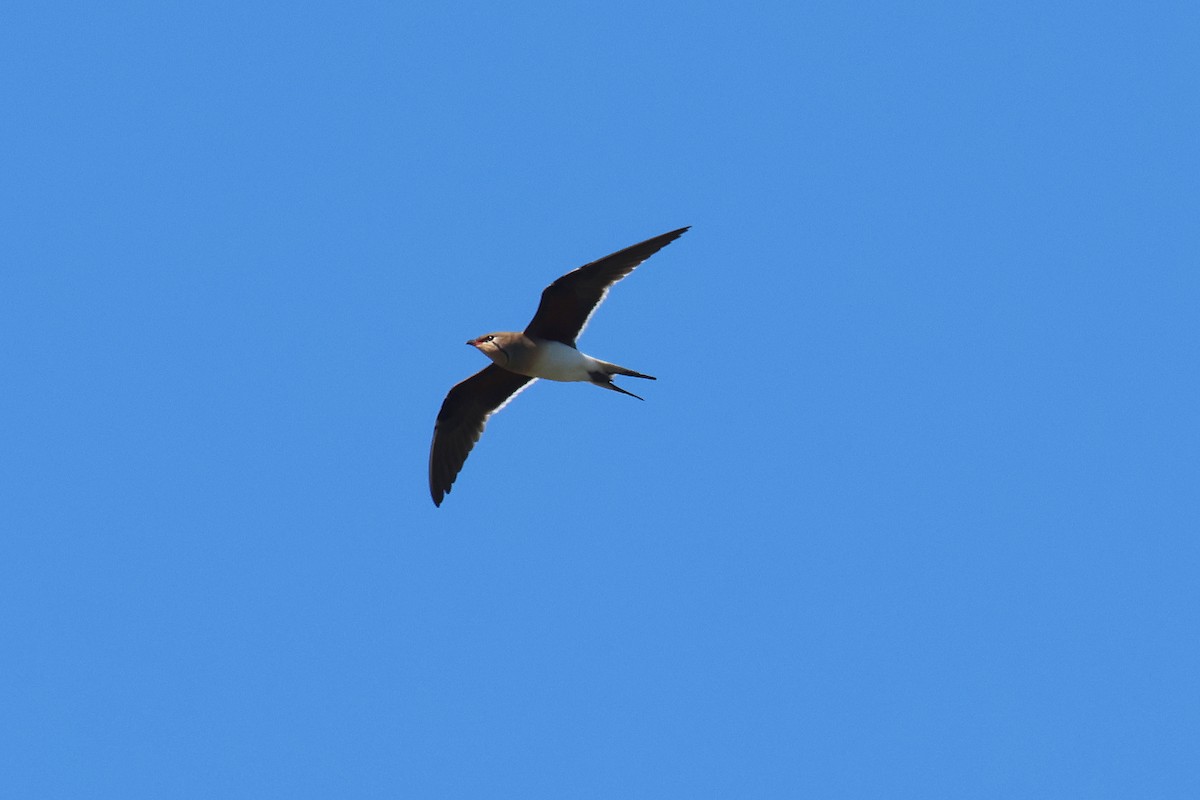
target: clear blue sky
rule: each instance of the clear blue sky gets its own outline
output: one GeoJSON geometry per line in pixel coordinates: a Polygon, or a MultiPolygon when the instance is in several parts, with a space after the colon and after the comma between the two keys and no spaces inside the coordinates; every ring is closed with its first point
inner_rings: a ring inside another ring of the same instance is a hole
{"type": "Polygon", "coordinates": [[[1190,798],[1200,796],[1200,565],[1198,483],[1200,364],[1200,13],[1194,3],[797,4],[15,3],[0,11],[0,675],[0,796],[19,798],[637,797],[1190,798]],[[425,474],[433,419],[448,388],[485,364],[465,339],[526,324],[545,283],[590,259],[684,224],[694,228],[616,287],[580,341],[583,350],[659,377],[634,386],[646,403],[586,386],[539,382],[494,419],[442,509],[431,504],[425,474]]]}

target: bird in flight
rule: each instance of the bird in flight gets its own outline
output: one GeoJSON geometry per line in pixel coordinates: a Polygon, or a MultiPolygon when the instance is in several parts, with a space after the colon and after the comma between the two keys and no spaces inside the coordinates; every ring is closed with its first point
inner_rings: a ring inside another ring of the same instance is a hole
{"type": "Polygon", "coordinates": [[[467,341],[494,362],[452,388],[444,400],[435,423],[429,463],[429,482],[433,501],[438,507],[452,486],[467,457],[484,430],[488,418],[538,378],[559,381],[585,381],[606,389],[643,399],[611,382],[613,374],[653,380],[651,376],[589,356],[576,349],[576,340],[611,287],[655,253],[688,231],[688,226],[652,238],[582,266],[558,278],[543,290],[537,311],[523,332],[495,332],[467,341]]]}

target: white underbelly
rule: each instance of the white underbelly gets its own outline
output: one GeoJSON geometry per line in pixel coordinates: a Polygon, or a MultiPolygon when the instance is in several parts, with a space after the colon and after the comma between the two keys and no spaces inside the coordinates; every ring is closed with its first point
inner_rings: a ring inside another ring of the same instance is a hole
{"type": "Polygon", "coordinates": [[[559,342],[549,341],[541,341],[536,351],[536,355],[529,373],[534,377],[558,381],[590,381],[589,372],[597,371],[598,366],[595,360],[574,348],[559,342]]]}

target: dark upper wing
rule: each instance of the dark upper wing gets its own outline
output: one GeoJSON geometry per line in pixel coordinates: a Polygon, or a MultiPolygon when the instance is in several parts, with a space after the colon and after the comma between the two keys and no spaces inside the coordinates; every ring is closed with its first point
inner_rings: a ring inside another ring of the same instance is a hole
{"type": "Polygon", "coordinates": [[[685,227],[647,240],[585,265],[557,279],[543,291],[538,309],[524,332],[529,336],[561,342],[573,346],[594,310],[603,299],[611,285],[627,275],[636,267],[689,229],[685,227]]]}
{"type": "Polygon", "coordinates": [[[483,432],[487,419],[528,383],[532,378],[514,373],[492,364],[453,387],[445,398],[437,417],[430,453],[429,472],[430,489],[434,504],[440,506],[444,497],[450,490],[469,453],[483,432]]]}

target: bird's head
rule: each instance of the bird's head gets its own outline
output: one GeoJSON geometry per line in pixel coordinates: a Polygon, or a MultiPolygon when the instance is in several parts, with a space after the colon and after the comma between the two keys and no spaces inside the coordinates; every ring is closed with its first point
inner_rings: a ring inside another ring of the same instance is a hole
{"type": "Polygon", "coordinates": [[[490,333],[465,342],[467,344],[476,348],[495,363],[504,367],[509,361],[509,354],[507,346],[510,342],[512,334],[506,333],[490,333]]]}

